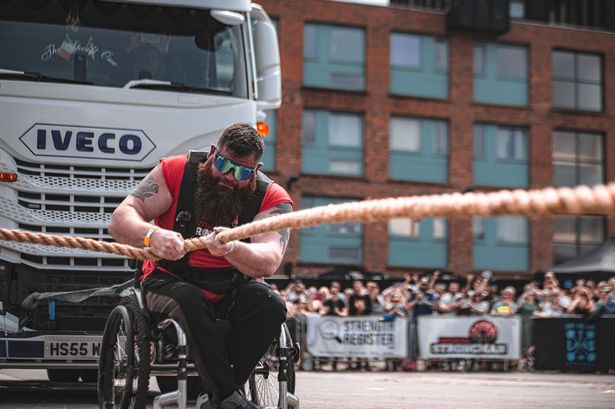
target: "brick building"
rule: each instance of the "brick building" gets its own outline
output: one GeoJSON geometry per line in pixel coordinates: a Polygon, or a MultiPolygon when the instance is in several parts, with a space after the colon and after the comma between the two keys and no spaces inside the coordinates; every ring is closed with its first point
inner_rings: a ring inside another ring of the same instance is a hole
{"type": "MultiPolygon", "coordinates": [[[[508,30],[452,30],[446,19],[450,1],[397,1],[378,6],[321,0],[263,0],[259,1],[277,23],[283,74],[283,105],[269,120],[274,132],[267,140],[266,171],[289,189],[298,209],[340,201],[439,193],[596,184],[615,180],[615,34],[612,22],[593,9],[589,15],[580,7],[573,10],[547,9],[558,1],[544,2],[544,11],[526,7],[529,3],[511,0],[508,30]]],[[[523,277],[575,256],[615,234],[615,217],[588,216],[529,219],[518,217],[443,219],[426,219],[416,224],[404,219],[364,225],[351,223],[293,231],[283,270],[298,277],[312,277],[337,265],[354,265],[395,275],[438,268],[463,273],[488,269],[503,277],[523,277]]]]}

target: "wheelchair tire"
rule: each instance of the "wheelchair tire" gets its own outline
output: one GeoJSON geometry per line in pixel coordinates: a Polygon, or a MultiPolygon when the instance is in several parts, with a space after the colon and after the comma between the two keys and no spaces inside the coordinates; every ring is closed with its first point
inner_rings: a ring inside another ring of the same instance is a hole
{"type": "Polygon", "coordinates": [[[149,329],[146,317],[140,311],[137,300],[133,295],[123,299],[121,304],[113,309],[107,321],[102,338],[98,377],[98,400],[100,409],[140,409],[145,408],[147,402],[150,371],[149,329]]]}
{"type": "MultiPolygon", "coordinates": [[[[256,367],[249,377],[245,392],[248,400],[257,405],[279,407],[279,383],[278,379],[279,365],[277,350],[277,343],[272,345],[265,355],[261,359],[256,367]]],[[[287,360],[288,370],[287,391],[294,394],[295,390],[295,365],[291,356],[287,360]]]]}

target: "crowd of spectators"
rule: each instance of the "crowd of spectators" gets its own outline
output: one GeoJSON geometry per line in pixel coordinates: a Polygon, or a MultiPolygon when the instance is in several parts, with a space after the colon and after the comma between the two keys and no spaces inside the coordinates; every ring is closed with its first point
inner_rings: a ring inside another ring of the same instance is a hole
{"type": "MultiPolygon", "coordinates": [[[[541,282],[530,282],[524,285],[519,295],[513,286],[498,287],[490,271],[485,271],[479,275],[468,275],[465,280],[443,280],[440,273],[437,271],[431,274],[419,275],[405,275],[404,280],[381,288],[378,281],[355,280],[350,287],[344,289],[339,281],[331,281],[330,285],[306,287],[301,281],[293,281],[285,288],[279,289],[274,286],[286,303],[289,317],[297,317],[313,314],[336,316],[354,316],[377,315],[387,321],[406,316],[415,326],[417,317],[424,315],[469,316],[489,315],[502,317],[520,316],[522,320],[522,339],[521,346],[524,356],[531,356],[531,317],[549,318],[572,314],[581,315],[588,319],[596,319],[605,314],[615,314],[615,276],[606,281],[580,280],[573,281],[565,280],[561,284],[552,272],[547,272],[541,282]]],[[[367,360],[362,358],[344,361],[349,369],[370,368],[367,360]]],[[[470,366],[478,363],[462,361],[440,361],[440,368],[470,366]]],[[[413,340],[408,359],[412,365],[416,364],[417,352],[416,331],[413,330],[413,340]]],[[[336,358],[331,360],[334,371],[341,359],[336,358]]],[[[401,361],[394,361],[394,368],[398,369],[401,361]]]]}
{"type": "Polygon", "coordinates": [[[339,282],[333,280],[329,286],[313,287],[308,288],[300,281],[291,282],[286,288],[278,290],[287,305],[289,315],[313,313],[342,316],[380,315],[386,320],[392,320],[398,317],[415,317],[434,314],[455,316],[482,315],[511,316],[517,314],[523,316],[555,317],[567,314],[594,315],[615,314],[615,276],[607,281],[579,280],[560,283],[552,272],[547,272],[542,283],[532,282],[526,284],[518,296],[515,287],[509,286],[500,289],[492,280],[492,272],[486,271],[477,276],[469,275],[465,283],[457,281],[439,282],[440,273],[437,271],[429,275],[406,275],[402,281],[381,289],[377,281],[354,281],[351,287],[343,289],[339,282]]]}

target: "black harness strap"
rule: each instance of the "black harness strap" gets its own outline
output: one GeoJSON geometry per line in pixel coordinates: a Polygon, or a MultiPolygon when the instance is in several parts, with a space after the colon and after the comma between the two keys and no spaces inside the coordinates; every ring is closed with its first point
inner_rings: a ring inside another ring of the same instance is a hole
{"type": "MultiPolygon", "coordinates": [[[[194,192],[196,191],[198,174],[198,165],[207,159],[207,152],[201,151],[190,151],[183,174],[178,196],[173,230],[180,233],[185,238],[195,237],[197,226],[197,220],[193,217],[194,207],[194,192]]],[[[157,265],[183,278],[187,281],[197,284],[201,287],[210,287],[213,292],[219,293],[228,286],[222,282],[236,282],[243,276],[235,268],[201,268],[193,267],[188,264],[188,253],[177,261],[160,260],[157,265]],[[210,285],[202,280],[207,277],[206,281],[211,281],[210,285]],[[220,282],[221,287],[215,282],[220,282]]],[[[258,213],[267,191],[273,181],[263,173],[259,171],[257,175],[255,192],[240,214],[238,223],[239,225],[251,222],[258,213]]],[[[249,238],[243,241],[249,242],[249,238]]]]}
{"type": "MultiPolygon", "coordinates": [[[[194,151],[190,150],[188,158],[184,170],[180,187],[175,215],[173,230],[180,233],[185,238],[189,238],[195,235],[196,229],[196,222],[193,217],[194,205],[194,193],[197,185],[198,169],[198,165],[207,158],[207,152],[203,151],[194,151]]],[[[188,265],[188,253],[180,259],[175,261],[163,260],[159,261],[157,265],[177,274],[187,269],[188,265]]]]}

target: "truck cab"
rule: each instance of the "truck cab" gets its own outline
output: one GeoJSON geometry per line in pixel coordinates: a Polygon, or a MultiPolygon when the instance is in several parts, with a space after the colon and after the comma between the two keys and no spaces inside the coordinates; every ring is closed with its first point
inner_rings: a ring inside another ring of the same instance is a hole
{"type": "MultiPolygon", "coordinates": [[[[266,112],[278,108],[281,100],[280,62],[275,26],[261,7],[246,0],[147,0],[129,1],[83,0],[1,0],[0,13],[0,227],[111,241],[107,228],[112,211],[162,157],[209,147],[227,125],[235,122],[256,123],[266,119],[266,112]]],[[[130,280],[135,265],[129,260],[112,254],[0,240],[0,368],[46,368],[57,381],[87,376],[97,365],[99,337],[110,309],[118,300],[113,297],[71,297],[60,293],[109,286],[130,280]]]]}

